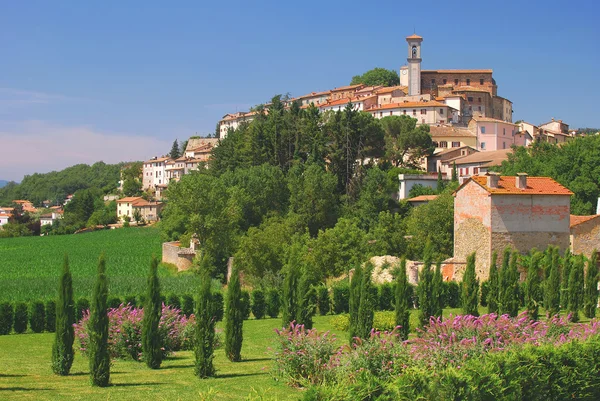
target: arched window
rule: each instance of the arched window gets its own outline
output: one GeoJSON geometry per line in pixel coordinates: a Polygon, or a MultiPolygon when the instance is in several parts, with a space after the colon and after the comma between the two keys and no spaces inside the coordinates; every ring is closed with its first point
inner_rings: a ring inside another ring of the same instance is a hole
{"type": "Polygon", "coordinates": [[[412,46],[412,58],[417,58],[417,48],[416,46],[412,46]]]}

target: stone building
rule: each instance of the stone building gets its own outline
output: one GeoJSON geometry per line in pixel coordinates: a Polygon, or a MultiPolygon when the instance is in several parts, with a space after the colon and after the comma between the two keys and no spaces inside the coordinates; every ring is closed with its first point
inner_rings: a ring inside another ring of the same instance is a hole
{"type": "Polygon", "coordinates": [[[600,215],[583,216],[570,215],[570,238],[571,252],[574,254],[582,254],[588,257],[591,255],[594,250],[600,250],[600,215]]]}
{"type": "Polygon", "coordinates": [[[528,253],[532,248],[545,249],[550,245],[557,246],[562,252],[569,248],[570,238],[570,198],[572,192],[552,179],[545,177],[528,177],[525,173],[515,176],[500,176],[495,173],[490,173],[486,176],[474,176],[462,184],[454,194],[454,257],[444,262],[444,275],[446,279],[462,279],[467,256],[475,252],[477,263],[477,275],[480,280],[488,279],[492,253],[498,252],[498,262],[501,263],[502,252],[507,246],[522,253],[528,253]]]}

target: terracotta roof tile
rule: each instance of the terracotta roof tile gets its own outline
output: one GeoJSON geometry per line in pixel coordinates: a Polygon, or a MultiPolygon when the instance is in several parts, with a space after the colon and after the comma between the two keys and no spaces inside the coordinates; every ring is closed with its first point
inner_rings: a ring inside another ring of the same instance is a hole
{"type": "Polygon", "coordinates": [[[432,73],[455,74],[466,74],[471,73],[476,74],[474,73],[484,74],[493,73],[493,69],[440,69],[436,70],[422,70],[422,73],[432,73]]]}
{"type": "Polygon", "coordinates": [[[457,128],[450,126],[438,126],[430,125],[430,134],[432,138],[449,136],[450,137],[471,137],[473,138],[477,136],[471,131],[465,128],[457,128]]]}
{"type": "Polygon", "coordinates": [[[434,101],[425,101],[423,102],[410,102],[394,103],[377,106],[370,108],[364,111],[374,111],[390,109],[407,108],[412,108],[414,109],[432,107],[445,107],[452,108],[446,104],[434,101]]]}
{"type": "Polygon", "coordinates": [[[344,86],[332,89],[331,92],[347,91],[348,90],[357,89],[365,87],[365,85],[363,84],[358,84],[356,85],[352,85],[344,86]]]}
{"type": "Polygon", "coordinates": [[[407,200],[409,202],[422,202],[435,200],[438,196],[439,195],[419,195],[421,196],[414,197],[407,200]]]}
{"type": "Polygon", "coordinates": [[[423,38],[415,33],[411,35],[406,37],[406,39],[423,39],[423,38]]]}
{"type": "Polygon", "coordinates": [[[573,227],[583,223],[597,218],[600,217],[600,215],[592,215],[584,216],[570,215],[570,227],[573,227]]]}
{"type": "Polygon", "coordinates": [[[391,87],[383,87],[376,90],[377,95],[378,94],[382,94],[392,92],[396,90],[406,91],[409,89],[405,86],[393,86],[391,87]]]}
{"type": "MultiPolygon", "coordinates": [[[[523,189],[516,188],[516,176],[499,176],[498,188],[491,188],[487,186],[487,176],[474,176],[470,178],[477,183],[490,193],[494,195],[564,195],[569,196],[574,194],[571,191],[551,178],[547,177],[527,177],[527,188],[523,189]]],[[[484,151],[477,154],[485,153],[484,151]]]]}

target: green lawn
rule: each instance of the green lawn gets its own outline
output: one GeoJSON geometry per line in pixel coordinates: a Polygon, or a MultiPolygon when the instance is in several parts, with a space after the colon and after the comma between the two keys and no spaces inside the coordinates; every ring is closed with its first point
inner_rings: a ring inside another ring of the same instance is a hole
{"type": "MultiPolygon", "coordinates": [[[[40,237],[25,237],[0,239],[0,300],[17,301],[27,301],[54,298],[64,253],[68,253],[74,280],[75,297],[89,297],[94,283],[98,257],[104,251],[107,261],[107,273],[109,278],[110,294],[115,296],[136,295],[145,292],[146,278],[151,255],[161,256],[161,245],[159,229],[151,227],[125,229],[107,230],[84,234],[40,237]]],[[[174,292],[180,295],[187,292],[193,292],[198,284],[197,277],[189,274],[177,275],[162,265],[159,271],[163,293],[174,292]]]]}
{"type": "MultiPolygon", "coordinates": [[[[77,352],[71,376],[61,377],[53,375],[49,364],[53,334],[29,334],[0,336],[0,400],[57,400],[61,399],[78,400],[212,400],[297,400],[301,398],[300,390],[293,389],[273,379],[270,373],[273,341],[275,337],[274,329],[281,326],[281,319],[247,320],[244,325],[243,363],[232,363],[225,358],[223,348],[216,351],[215,363],[218,373],[218,378],[200,380],[194,376],[194,357],[191,351],[178,352],[164,362],[161,369],[154,371],[147,369],[143,363],[116,360],[111,370],[112,386],[106,389],[90,387],[87,360],[77,352]]],[[[330,330],[329,317],[315,317],[315,326],[320,330],[330,330]]],[[[345,333],[337,333],[341,341],[346,339],[345,333]]]]}

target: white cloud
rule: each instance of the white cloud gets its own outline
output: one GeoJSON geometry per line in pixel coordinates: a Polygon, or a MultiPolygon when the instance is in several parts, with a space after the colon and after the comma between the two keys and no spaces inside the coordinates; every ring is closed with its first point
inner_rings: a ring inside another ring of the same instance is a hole
{"type": "Polygon", "coordinates": [[[81,163],[90,164],[99,161],[111,163],[140,160],[145,160],[153,156],[164,154],[170,150],[171,141],[154,138],[121,133],[107,133],[98,131],[91,127],[85,126],[63,126],[43,121],[6,122],[0,121],[0,179],[20,181],[25,175],[37,172],[41,173],[63,169],[72,165],[81,163]]]}

